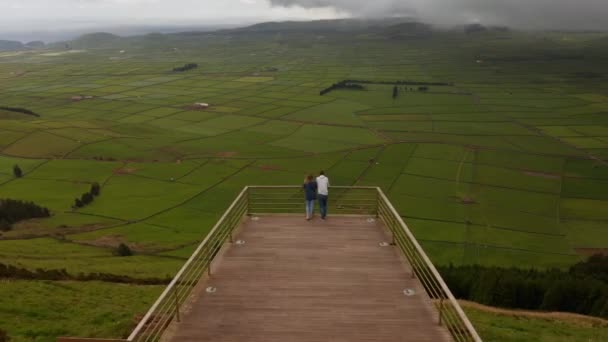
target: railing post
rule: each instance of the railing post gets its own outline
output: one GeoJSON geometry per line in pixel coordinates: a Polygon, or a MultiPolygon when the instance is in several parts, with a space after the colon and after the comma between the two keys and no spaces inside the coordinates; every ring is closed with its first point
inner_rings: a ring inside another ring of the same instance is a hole
{"type": "Polygon", "coordinates": [[[380,188],[376,188],[376,204],[375,215],[377,220],[380,216],[380,204],[381,198],[380,193],[381,189],[380,188]]]}
{"type": "Polygon", "coordinates": [[[444,299],[442,298],[440,298],[439,307],[439,317],[438,321],[439,325],[442,325],[442,319],[443,307],[443,303],[444,299]]]}
{"type": "MultiPolygon", "coordinates": [[[[228,227],[228,228],[230,232],[229,237],[229,241],[230,243],[234,243],[234,227],[228,227]]],[[[221,245],[220,243],[220,247],[221,249],[221,245]]]]}
{"type": "Polygon", "coordinates": [[[212,275],[212,269],[211,271],[212,265],[212,260],[210,260],[208,265],[207,266],[207,274],[210,278],[212,275]]]}
{"type": "Polygon", "coordinates": [[[177,290],[177,285],[174,289],[175,307],[175,311],[176,321],[179,322],[181,321],[180,315],[179,300],[177,290]]]}
{"type": "Polygon", "coordinates": [[[250,216],[251,214],[251,198],[250,200],[251,194],[251,188],[248,186],[247,185],[245,192],[246,190],[245,202],[246,200],[246,216],[250,216]]]}

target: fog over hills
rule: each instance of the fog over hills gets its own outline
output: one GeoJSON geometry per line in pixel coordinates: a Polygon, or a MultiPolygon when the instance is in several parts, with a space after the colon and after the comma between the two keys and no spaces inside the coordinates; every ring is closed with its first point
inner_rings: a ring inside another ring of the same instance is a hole
{"type": "Polygon", "coordinates": [[[43,41],[47,43],[74,39],[84,34],[96,32],[106,32],[121,36],[127,36],[142,35],[150,33],[172,33],[190,31],[196,31],[205,32],[238,27],[242,25],[230,24],[218,24],[214,25],[153,25],[131,26],[127,25],[105,26],[96,26],[77,28],[50,30],[42,30],[4,29],[0,28],[0,40],[16,41],[25,43],[32,41],[43,41]]]}
{"type": "Polygon", "coordinates": [[[225,0],[219,1],[201,0],[5,0],[0,2],[0,12],[2,16],[0,23],[0,39],[26,42],[40,40],[47,42],[72,39],[84,33],[104,31],[123,36],[144,34],[152,32],[206,31],[220,28],[241,26],[270,21],[303,21],[324,19],[361,18],[412,17],[419,21],[445,27],[475,23],[506,26],[522,29],[547,30],[608,30],[608,0],[580,0],[576,1],[556,0],[379,0],[372,1],[362,0],[225,0]]]}
{"type": "Polygon", "coordinates": [[[605,18],[608,14],[608,1],[602,0],[580,0],[576,1],[562,0],[377,0],[373,1],[363,0],[269,0],[273,6],[294,6],[308,8],[330,7],[359,17],[412,16],[429,23],[446,26],[457,25],[475,22],[482,22],[487,24],[511,26],[524,29],[583,30],[608,30],[608,22],[605,18]]]}

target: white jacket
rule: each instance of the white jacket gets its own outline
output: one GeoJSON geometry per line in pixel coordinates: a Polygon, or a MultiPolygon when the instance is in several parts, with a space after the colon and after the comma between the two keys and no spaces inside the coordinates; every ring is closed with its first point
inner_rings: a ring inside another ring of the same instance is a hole
{"type": "Polygon", "coordinates": [[[316,178],[316,179],[318,190],[317,190],[319,195],[323,195],[327,196],[328,194],[328,189],[330,185],[329,180],[326,176],[322,175],[316,178]]]}

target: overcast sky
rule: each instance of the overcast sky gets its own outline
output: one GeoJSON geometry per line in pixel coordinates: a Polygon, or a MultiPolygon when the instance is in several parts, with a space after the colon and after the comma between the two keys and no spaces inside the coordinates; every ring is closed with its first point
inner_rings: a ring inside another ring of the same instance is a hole
{"type": "Polygon", "coordinates": [[[353,16],[358,17],[371,16],[375,17],[405,15],[415,15],[428,22],[448,25],[477,22],[543,29],[608,29],[608,0],[0,0],[0,40],[5,33],[20,31],[106,28],[115,25],[147,26],[152,25],[186,25],[241,24],[271,20],[310,19],[321,19],[353,16]]]}

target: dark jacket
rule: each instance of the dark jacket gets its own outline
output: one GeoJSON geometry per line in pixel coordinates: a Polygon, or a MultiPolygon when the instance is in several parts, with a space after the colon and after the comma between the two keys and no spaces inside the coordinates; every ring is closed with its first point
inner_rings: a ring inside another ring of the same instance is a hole
{"type": "Polygon", "coordinates": [[[317,183],[315,182],[304,183],[303,186],[304,190],[306,199],[308,201],[316,200],[317,188],[317,183]]]}

